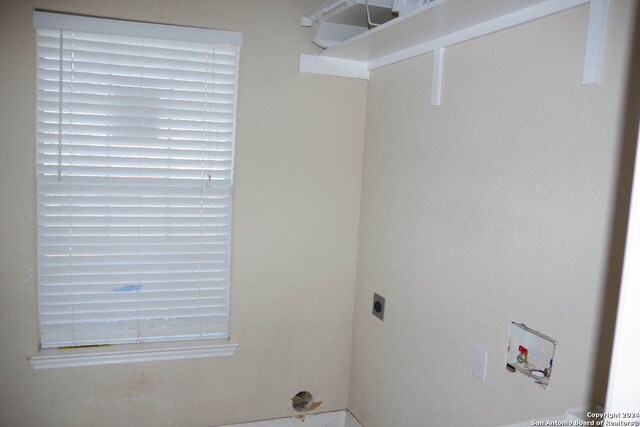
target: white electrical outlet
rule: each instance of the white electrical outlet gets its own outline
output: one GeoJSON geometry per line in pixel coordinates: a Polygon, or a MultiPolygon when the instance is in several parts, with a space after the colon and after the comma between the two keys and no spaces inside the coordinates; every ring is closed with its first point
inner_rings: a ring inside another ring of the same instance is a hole
{"type": "Polygon", "coordinates": [[[486,369],[488,354],[486,350],[475,347],[473,349],[473,357],[472,374],[476,377],[482,381],[486,381],[486,369]]]}

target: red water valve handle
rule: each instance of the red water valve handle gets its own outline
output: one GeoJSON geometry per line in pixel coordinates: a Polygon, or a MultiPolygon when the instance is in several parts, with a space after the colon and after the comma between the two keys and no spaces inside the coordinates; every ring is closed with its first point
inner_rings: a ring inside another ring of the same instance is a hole
{"type": "Polygon", "coordinates": [[[523,354],[528,354],[528,349],[520,345],[519,348],[519,352],[523,354]]]}

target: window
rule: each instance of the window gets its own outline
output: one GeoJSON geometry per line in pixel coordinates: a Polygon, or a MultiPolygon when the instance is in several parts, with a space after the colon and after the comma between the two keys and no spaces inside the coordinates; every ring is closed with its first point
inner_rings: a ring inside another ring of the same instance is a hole
{"type": "Polygon", "coordinates": [[[41,348],[108,344],[224,338],[229,336],[229,281],[232,183],[238,53],[242,38],[240,33],[34,12],[34,25],[37,29],[37,194],[38,282],[41,348]]]}

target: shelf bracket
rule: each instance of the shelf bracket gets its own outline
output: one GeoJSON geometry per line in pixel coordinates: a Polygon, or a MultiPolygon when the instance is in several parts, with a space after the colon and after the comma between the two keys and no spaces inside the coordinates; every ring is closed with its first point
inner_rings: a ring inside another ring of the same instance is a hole
{"type": "Polygon", "coordinates": [[[433,52],[433,74],[432,79],[431,102],[431,106],[441,106],[442,90],[442,80],[443,68],[444,56],[445,48],[441,47],[439,48],[435,48],[433,52]]]}
{"type": "Polygon", "coordinates": [[[589,13],[585,57],[583,77],[583,85],[590,85],[600,83],[601,64],[602,62],[607,13],[609,0],[591,0],[589,13]]]}

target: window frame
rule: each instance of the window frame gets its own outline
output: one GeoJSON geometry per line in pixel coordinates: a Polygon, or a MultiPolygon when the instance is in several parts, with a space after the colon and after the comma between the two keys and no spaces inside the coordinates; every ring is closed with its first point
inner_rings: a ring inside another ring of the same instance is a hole
{"type": "MultiPolygon", "coordinates": [[[[231,297],[231,264],[232,243],[229,239],[227,301],[227,326],[228,338],[209,338],[174,341],[170,340],[120,344],[90,345],[73,348],[40,348],[38,352],[27,357],[34,369],[39,369],[165,360],[225,356],[233,355],[238,345],[231,340],[230,314],[231,297]]],[[[122,36],[144,37],[182,41],[235,45],[239,49],[242,43],[243,33],[237,32],[140,22],[116,20],[103,18],[88,17],[41,11],[33,11],[33,27],[41,29],[107,34],[122,36]]],[[[233,138],[232,142],[230,204],[233,197],[234,160],[237,119],[237,80],[236,80],[233,122],[233,138]]],[[[229,218],[229,233],[232,233],[232,218],[229,218]]]]}

